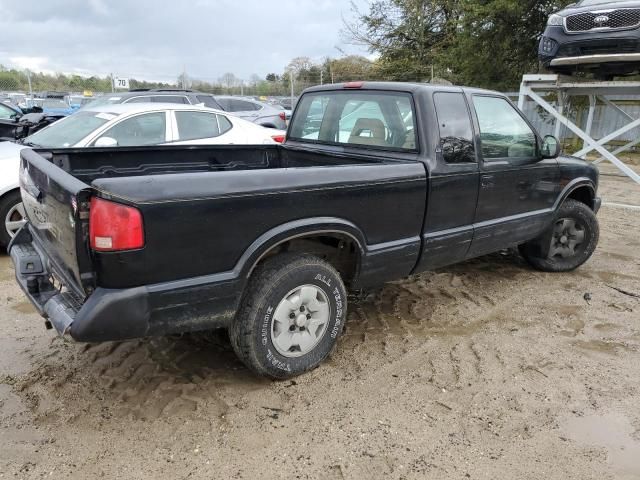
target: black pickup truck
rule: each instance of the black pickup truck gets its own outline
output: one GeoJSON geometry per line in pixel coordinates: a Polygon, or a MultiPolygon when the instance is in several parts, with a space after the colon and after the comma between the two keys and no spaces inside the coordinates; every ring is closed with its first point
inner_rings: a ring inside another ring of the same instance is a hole
{"type": "Polygon", "coordinates": [[[95,342],[227,327],[236,354],[255,372],[275,378],[293,377],[319,364],[330,352],[343,328],[347,310],[347,292],[368,289],[389,281],[518,245],[531,266],[546,271],[567,271],[577,268],[593,254],[598,240],[598,170],[579,159],[559,156],[559,143],[552,137],[540,138],[523,115],[501,94],[483,90],[414,84],[356,82],[307,89],[298,102],[283,146],[176,146],[75,150],[23,150],[20,171],[21,192],[29,221],[8,246],[19,284],[50,326],[78,341],[95,342]]]}

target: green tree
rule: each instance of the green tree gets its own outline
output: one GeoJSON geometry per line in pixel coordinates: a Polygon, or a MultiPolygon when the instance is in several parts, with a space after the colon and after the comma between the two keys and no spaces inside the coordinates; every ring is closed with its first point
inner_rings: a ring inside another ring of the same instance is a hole
{"type": "Polygon", "coordinates": [[[451,79],[460,84],[467,84],[502,90],[515,89],[520,83],[523,74],[538,72],[537,45],[549,15],[569,4],[572,0],[485,0],[464,2],[458,32],[448,50],[442,52],[442,64],[450,65],[451,79]]]}
{"type": "Polygon", "coordinates": [[[378,75],[387,80],[422,81],[430,79],[432,67],[435,75],[458,83],[497,89],[514,89],[519,83],[522,75],[537,70],[537,42],[549,14],[569,4],[572,0],[376,0],[369,4],[369,10],[363,12],[353,7],[356,17],[354,22],[346,25],[346,34],[352,41],[367,46],[370,51],[379,55],[376,65],[378,75]]]}

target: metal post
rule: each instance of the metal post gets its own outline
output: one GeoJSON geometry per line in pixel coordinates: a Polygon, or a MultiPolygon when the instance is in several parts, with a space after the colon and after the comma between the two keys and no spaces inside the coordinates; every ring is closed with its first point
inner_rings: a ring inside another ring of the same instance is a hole
{"type": "Polygon", "coordinates": [[[323,85],[323,69],[321,69],[320,74],[320,85],[323,85]]]}
{"type": "MultiPolygon", "coordinates": [[[[591,135],[596,105],[597,103],[595,95],[589,95],[589,109],[587,121],[585,129],[586,134],[591,137],[591,135]]],[[[586,148],[587,146],[586,142],[583,142],[583,148],[586,148]]]]}
{"type": "Polygon", "coordinates": [[[518,104],[518,108],[523,112],[524,112],[524,108],[527,97],[526,92],[527,86],[526,88],[526,83],[523,81],[521,84],[519,93],[518,104]]]}
{"type": "Polygon", "coordinates": [[[29,95],[32,100],[33,97],[32,86],[30,70],[28,69],[26,69],[26,73],[28,81],[29,91],[29,95]]]}
{"type": "Polygon", "coordinates": [[[294,105],[294,82],[293,69],[289,71],[290,75],[290,79],[291,101],[291,105],[294,105]]]}
{"type": "MultiPolygon", "coordinates": [[[[558,107],[557,109],[560,116],[564,116],[564,108],[565,100],[563,92],[558,92],[558,107]]],[[[560,133],[562,125],[562,122],[560,121],[556,118],[555,128],[554,132],[554,136],[559,139],[560,139],[560,133]]]]}
{"type": "Polygon", "coordinates": [[[114,79],[113,73],[110,74],[111,84],[111,90],[113,94],[115,92],[114,79]]]}

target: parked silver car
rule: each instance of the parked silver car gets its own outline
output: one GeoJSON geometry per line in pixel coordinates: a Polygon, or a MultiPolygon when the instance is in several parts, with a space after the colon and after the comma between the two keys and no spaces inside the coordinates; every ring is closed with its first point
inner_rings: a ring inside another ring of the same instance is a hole
{"type": "Polygon", "coordinates": [[[255,100],[243,97],[221,96],[191,90],[175,89],[136,89],[126,92],[122,92],[105,95],[98,97],[86,106],[96,106],[109,104],[132,103],[147,103],[151,102],[189,104],[194,105],[201,104],[207,107],[225,111],[259,125],[280,130],[286,130],[286,116],[283,110],[255,100]]]}
{"type": "Polygon", "coordinates": [[[245,97],[223,96],[216,95],[214,98],[224,111],[230,112],[239,117],[253,122],[263,126],[282,130],[286,130],[286,112],[281,108],[269,104],[245,97]]]}

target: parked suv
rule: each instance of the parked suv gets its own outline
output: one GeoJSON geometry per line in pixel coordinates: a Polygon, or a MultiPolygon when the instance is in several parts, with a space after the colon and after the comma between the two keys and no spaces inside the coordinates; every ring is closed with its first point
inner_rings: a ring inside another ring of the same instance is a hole
{"type": "Polygon", "coordinates": [[[628,75],[640,71],[640,1],[622,1],[582,0],[550,16],[544,33],[539,44],[539,58],[544,66],[557,73],[572,73],[576,71],[590,71],[606,81],[617,75],[628,75]]]}
{"type": "Polygon", "coordinates": [[[285,115],[283,111],[260,102],[242,97],[224,96],[217,96],[210,94],[191,90],[173,89],[135,89],[127,92],[117,93],[101,96],[86,105],[97,106],[108,104],[157,102],[161,103],[202,104],[207,107],[232,113],[236,116],[265,127],[286,130],[285,115]]]}

